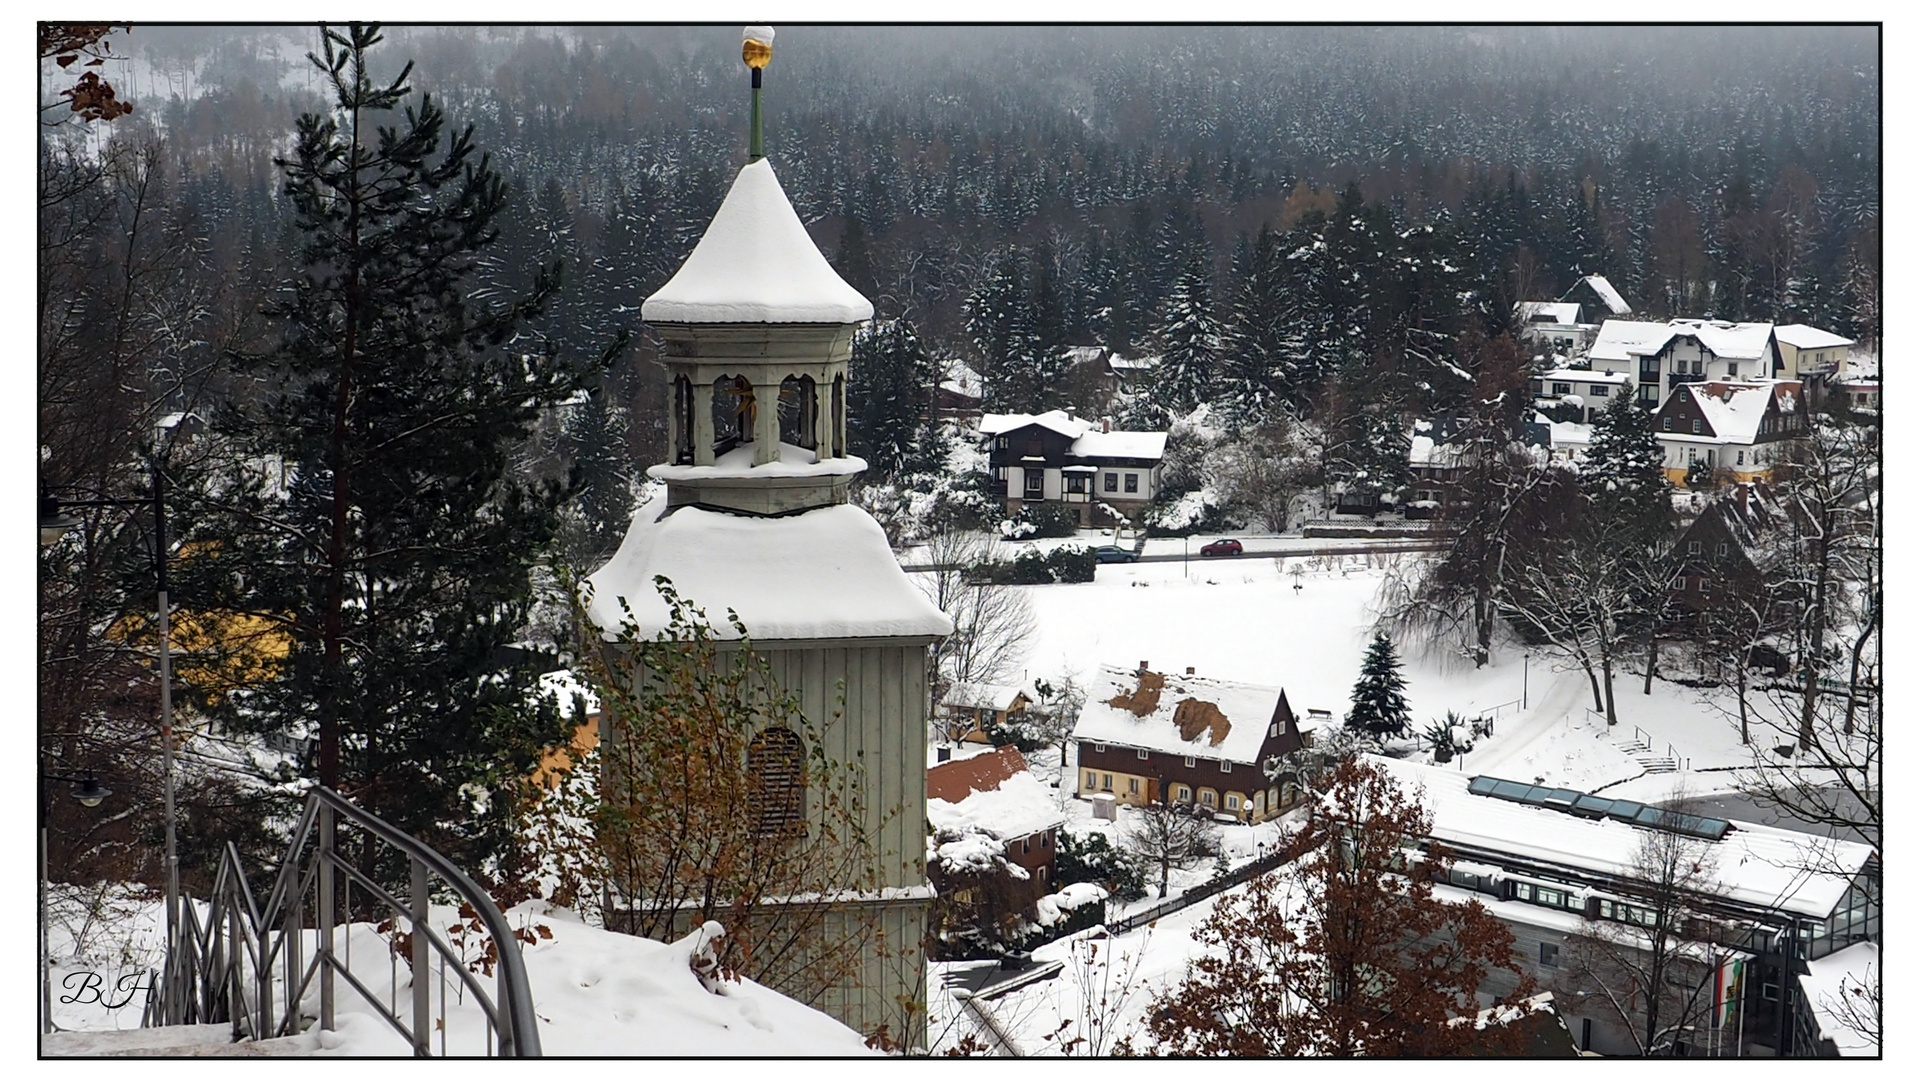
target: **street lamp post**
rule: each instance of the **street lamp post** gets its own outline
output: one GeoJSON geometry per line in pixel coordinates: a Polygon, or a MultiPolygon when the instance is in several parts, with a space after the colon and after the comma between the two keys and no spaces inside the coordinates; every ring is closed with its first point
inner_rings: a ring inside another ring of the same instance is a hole
{"type": "Polygon", "coordinates": [[[150,460],[151,495],[136,499],[60,499],[47,494],[44,487],[40,497],[40,538],[43,546],[52,544],[79,522],[63,514],[66,509],[98,507],[122,508],[149,507],[155,516],[154,558],[159,636],[158,663],[160,682],[159,729],[162,743],[165,855],[165,896],[167,943],[163,973],[162,1012],[164,1023],[180,1023],[180,1003],[176,985],[179,917],[179,884],[176,830],[176,799],[171,692],[170,621],[169,585],[167,571],[167,528],[161,469],[158,460],[150,460]]]}

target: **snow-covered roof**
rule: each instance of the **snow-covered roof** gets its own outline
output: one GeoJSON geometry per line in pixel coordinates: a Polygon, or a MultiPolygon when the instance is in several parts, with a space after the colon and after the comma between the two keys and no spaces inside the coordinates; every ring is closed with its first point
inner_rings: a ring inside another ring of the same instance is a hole
{"type": "Polygon", "coordinates": [[[1583,381],[1591,383],[1603,383],[1611,385],[1626,386],[1633,382],[1634,376],[1625,372],[1596,371],[1584,369],[1558,368],[1534,377],[1546,381],[1583,381]]]}
{"type": "MultiPolygon", "coordinates": [[[[1629,876],[1645,830],[1618,820],[1582,818],[1555,810],[1470,793],[1471,774],[1418,763],[1368,755],[1367,760],[1389,772],[1411,794],[1420,788],[1419,799],[1433,814],[1432,836],[1441,841],[1611,875],[1629,876]]],[[[1707,879],[1720,894],[1736,902],[1825,919],[1835,908],[1872,853],[1868,845],[1736,821],[1722,839],[1705,843],[1707,879]],[[1846,873],[1824,873],[1805,869],[1813,866],[1841,868],[1846,873]]]]}
{"type": "Polygon", "coordinates": [[[1023,692],[1021,688],[982,683],[955,681],[942,700],[942,704],[962,708],[990,708],[1000,712],[1010,708],[1023,692]]]}
{"type": "Polygon", "coordinates": [[[731,477],[796,477],[858,474],[867,468],[864,459],[852,455],[819,461],[817,452],[783,442],[778,447],[778,460],[755,466],[753,462],[755,446],[750,443],[744,443],[717,457],[711,465],[686,465],[662,464],[648,467],[647,475],[656,480],[684,482],[731,477]]]}
{"type": "Polygon", "coordinates": [[[983,395],[983,382],[981,376],[959,358],[950,357],[939,362],[942,375],[941,388],[976,399],[983,395]]]}
{"type": "Polygon", "coordinates": [[[1618,292],[1604,276],[1595,274],[1583,277],[1581,281],[1589,286],[1607,307],[1612,314],[1619,315],[1629,314],[1631,309],[1618,292]]]}
{"type": "Polygon", "coordinates": [[[1879,1013],[1877,997],[1880,990],[1882,974],[1877,942],[1858,942],[1818,959],[1807,961],[1808,972],[1799,976],[1800,983],[1822,1037],[1833,1041],[1840,1057],[1870,1057],[1879,1055],[1879,1044],[1873,1029],[1863,1033],[1859,1028],[1864,1023],[1877,1026],[1879,1013]]]}
{"type": "Polygon", "coordinates": [[[942,764],[929,771],[928,824],[937,832],[985,832],[1002,841],[1014,840],[1065,824],[1057,790],[1047,787],[1026,765],[1015,748],[1008,746],[988,755],[942,764]],[[967,793],[955,800],[940,796],[959,794],[954,784],[941,785],[937,774],[950,771],[962,784],[971,778],[967,793]],[[1008,765],[1018,765],[1009,775],[1000,775],[1008,765]]]}
{"type": "Polygon", "coordinates": [[[1161,355],[1153,355],[1130,358],[1115,353],[1108,356],[1107,363],[1114,371],[1132,371],[1141,372],[1150,370],[1159,365],[1162,359],[1161,355]]]}
{"type": "Polygon", "coordinates": [[[1456,468],[1462,465],[1466,457],[1466,447],[1456,444],[1438,443],[1428,434],[1419,432],[1416,427],[1416,433],[1410,437],[1408,459],[1410,465],[1443,468],[1456,468]]]}
{"type": "Polygon", "coordinates": [[[1116,745],[1215,760],[1255,763],[1282,693],[1282,688],[1187,675],[1159,674],[1103,665],[1091,686],[1072,735],[1077,740],[1116,745]]]}
{"type": "Polygon", "coordinates": [[[691,323],[856,323],[873,317],[872,304],[837,275],[811,239],[781,187],[768,160],[762,159],[743,167],[700,241],[672,280],[642,303],[642,317],[648,321],[691,323]]]}
{"type": "Polygon", "coordinates": [[[1581,306],[1577,303],[1522,301],[1516,303],[1515,309],[1522,326],[1547,325],[1578,325],[1581,306]]]}
{"type": "Polygon", "coordinates": [[[952,623],[909,579],[895,559],[880,526],[862,509],[849,505],[830,506],[784,517],[748,517],[688,506],[665,513],[665,500],[655,500],[641,507],[614,557],[587,580],[593,591],[590,614],[611,637],[623,622],[618,597],[627,597],[641,636],[650,637],[666,627],[668,611],[652,582],[657,574],[670,579],[682,597],[707,610],[716,638],[736,637],[723,612],[734,608],[755,640],[943,636],[952,631],[952,623]]]}
{"type": "Polygon", "coordinates": [[[1855,341],[1805,324],[1786,324],[1775,326],[1775,335],[1778,340],[1799,349],[1818,349],[1852,345],[1855,341]]]}
{"type": "Polygon", "coordinates": [[[1675,337],[1692,337],[1717,358],[1759,360],[1770,356],[1769,345],[1774,329],[1771,323],[1738,323],[1692,319],[1674,319],[1664,323],[1610,319],[1603,323],[1588,356],[1590,361],[1625,362],[1639,357],[1657,354],[1675,337]]]}
{"type": "Polygon", "coordinates": [[[1040,426],[1074,439],[1067,452],[1069,456],[1080,458],[1160,459],[1164,454],[1167,432],[1100,431],[1098,425],[1068,414],[1063,410],[1051,410],[1040,414],[983,414],[979,429],[982,437],[996,436],[1030,426],[1040,426]]]}
{"type": "Polygon", "coordinates": [[[979,429],[982,436],[994,436],[1034,425],[1041,426],[1071,438],[1076,438],[1091,427],[1087,422],[1068,415],[1064,410],[1055,409],[1039,414],[1018,413],[1014,414],[984,413],[981,418],[979,429]]]}
{"type": "Polygon", "coordinates": [[[1549,422],[1549,443],[1552,448],[1579,448],[1583,449],[1591,443],[1591,425],[1567,422],[1549,422]]]}
{"type": "Polygon", "coordinates": [[[1103,431],[1089,430],[1078,437],[1067,451],[1073,457],[1090,458],[1160,459],[1164,454],[1168,432],[1103,431]]]}
{"type": "MultiPolygon", "coordinates": [[[[1710,426],[1715,440],[1751,444],[1758,435],[1769,396],[1778,397],[1783,411],[1791,412],[1797,406],[1799,386],[1797,382],[1769,380],[1753,380],[1742,382],[1719,381],[1702,383],[1683,384],[1677,389],[1689,394],[1710,426]]],[[[1661,437],[1671,437],[1674,433],[1660,432],[1661,437]]]]}

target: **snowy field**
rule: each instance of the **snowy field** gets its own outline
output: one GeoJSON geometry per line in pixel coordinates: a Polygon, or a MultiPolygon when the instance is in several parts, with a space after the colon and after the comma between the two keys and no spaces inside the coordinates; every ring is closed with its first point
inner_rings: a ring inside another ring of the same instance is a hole
{"type": "MultiPolygon", "coordinates": [[[[1372,627],[1386,566],[1418,555],[1356,554],[1282,559],[1251,556],[1202,562],[1101,565],[1093,583],[1025,587],[1036,619],[1036,632],[1021,677],[1054,679],[1070,672],[1084,687],[1100,663],[1129,667],[1146,660],[1153,668],[1284,687],[1297,717],[1318,708],[1343,717],[1372,627]]],[[[1693,795],[1732,789],[1732,768],[1751,763],[1733,721],[1695,690],[1655,679],[1652,695],[1643,695],[1637,669],[1619,674],[1614,687],[1619,724],[1609,732],[1602,718],[1592,715],[1589,683],[1577,668],[1558,669],[1551,655],[1504,648],[1482,669],[1456,657],[1401,654],[1415,732],[1450,711],[1494,717],[1494,734],[1457,762],[1463,770],[1590,789],[1604,787],[1618,798],[1663,799],[1681,776],[1693,795]],[[1646,774],[1642,757],[1673,757],[1682,772],[1646,774]],[[1629,748],[1638,731],[1647,751],[1629,748]]]]}

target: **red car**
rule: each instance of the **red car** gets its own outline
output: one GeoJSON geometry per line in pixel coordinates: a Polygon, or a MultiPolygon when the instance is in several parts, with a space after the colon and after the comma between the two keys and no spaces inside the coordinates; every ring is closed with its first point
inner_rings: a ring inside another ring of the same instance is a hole
{"type": "Polygon", "coordinates": [[[1244,552],[1241,543],[1237,540],[1229,538],[1221,538],[1209,543],[1202,547],[1200,552],[1203,557],[1222,556],[1238,556],[1244,552]]]}

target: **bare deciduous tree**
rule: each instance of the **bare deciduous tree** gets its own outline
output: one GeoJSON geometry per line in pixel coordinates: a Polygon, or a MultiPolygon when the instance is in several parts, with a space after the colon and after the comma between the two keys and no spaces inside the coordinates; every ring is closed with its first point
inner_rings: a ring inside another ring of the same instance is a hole
{"type": "Polygon", "coordinates": [[[933,533],[927,543],[927,556],[934,569],[914,575],[917,584],[954,623],[953,633],[929,647],[930,709],[935,711],[946,690],[957,682],[997,682],[1018,669],[1034,633],[1034,620],[1028,599],[1018,587],[990,582],[972,571],[993,560],[992,540],[984,533],[949,527],[933,533]]]}
{"type": "Polygon", "coordinates": [[[1196,815],[1186,806],[1162,802],[1152,802],[1132,809],[1122,835],[1123,844],[1136,855],[1159,868],[1158,896],[1166,897],[1170,871],[1175,868],[1185,869],[1216,856],[1220,850],[1219,828],[1208,819],[1196,815]]]}

